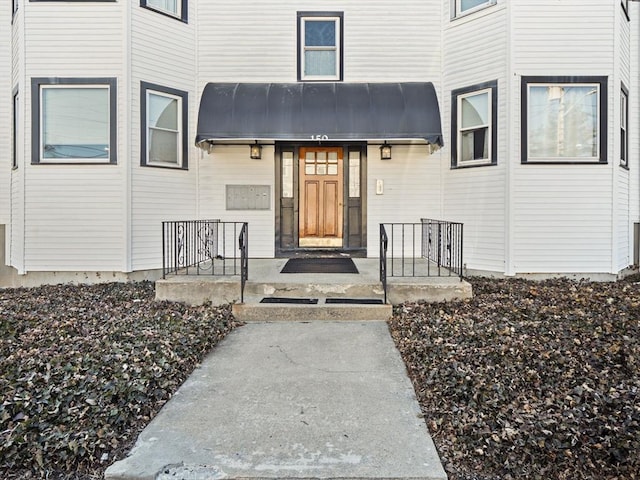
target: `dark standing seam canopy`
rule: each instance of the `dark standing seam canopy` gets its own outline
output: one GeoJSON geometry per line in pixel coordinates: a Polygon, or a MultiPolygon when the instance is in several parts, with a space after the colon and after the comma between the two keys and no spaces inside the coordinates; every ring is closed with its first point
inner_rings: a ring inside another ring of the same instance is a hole
{"type": "Polygon", "coordinates": [[[431,82],[399,83],[210,83],[206,85],[202,95],[199,112],[196,144],[213,143],[228,140],[294,140],[298,141],[318,139],[327,140],[377,140],[422,139],[433,145],[443,146],[439,108],[435,90],[431,82]]]}

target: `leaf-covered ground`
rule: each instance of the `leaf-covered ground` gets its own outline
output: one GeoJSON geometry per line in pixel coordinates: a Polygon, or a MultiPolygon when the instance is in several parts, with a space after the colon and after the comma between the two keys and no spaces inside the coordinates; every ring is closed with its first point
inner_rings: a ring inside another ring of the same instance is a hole
{"type": "Polygon", "coordinates": [[[179,303],[155,302],[153,283],[116,283],[88,286],[47,286],[38,288],[0,290],[0,478],[98,479],[109,464],[123,456],[141,431],[214,345],[235,326],[229,307],[189,307],[179,303]]]}
{"type": "Polygon", "coordinates": [[[397,307],[390,324],[393,337],[405,360],[431,433],[451,480],[528,479],[640,479],[640,278],[636,277],[614,283],[596,283],[561,280],[535,282],[513,279],[504,280],[472,279],[475,297],[468,301],[435,304],[411,303],[397,307]]]}

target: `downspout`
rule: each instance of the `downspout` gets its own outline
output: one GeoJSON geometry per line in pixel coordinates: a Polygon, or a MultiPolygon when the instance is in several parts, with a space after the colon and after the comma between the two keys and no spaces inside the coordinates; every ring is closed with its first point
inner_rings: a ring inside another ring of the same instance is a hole
{"type": "MultiPolygon", "coordinates": [[[[514,121],[507,121],[504,130],[506,138],[505,179],[505,191],[504,214],[505,224],[504,228],[505,256],[504,275],[513,276],[517,273],[514,264],[514,234],[515,210],[513,206],[514,186],[514,168],[519,159],[518,152],[514,151],[514,135],[518,133],[513,126],[514,121]]],[[[505,2],[507,11],[506,16],[507,20],[506,24],[507,35],[506,56],[507,56],[505,77],[506,91],[507,118],[512,120],[519,117],[520,109],[514,99],[520,96],[514,93],[519,91],[519,76],[515,71],[512,48],[513,18],[513,3],[505,2]]],[[[520,122],[517,122],[520,126],[520,139],[522,134],[520,122]]],[[[519,103],[522,105],[522,98],[519,103]]]]}
{"type": "Polygon", "coordinates": [[[121,85],[118,88],[123,90],[119,98],[126,98],[125,117],[125,133],[122,143],[118,147],[120,151],[127,153],[121,157],[126,164],[122,165],[124,175],[124,204],[123,208],[124,236],[124,257],[123,272],[132,272],[132,208],[132,174],[134,154],[131,150],[133,129],[131,104],[133,105],[131,82],[132,40],[132,31],[131,9],[135,7],[133,2],[122,2],[124,11],[122,25],[124,43],[123,47],[125,51],[121,85]]]}

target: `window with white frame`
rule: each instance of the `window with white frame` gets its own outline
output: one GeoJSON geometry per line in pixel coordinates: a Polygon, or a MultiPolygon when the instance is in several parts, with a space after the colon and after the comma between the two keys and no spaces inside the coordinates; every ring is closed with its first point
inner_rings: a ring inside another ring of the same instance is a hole
{"type": "Polygon", "coordinates": [[[342,80],[342,54],[343,14],[339,12],[318,13],[314,12],[298,12],[298,33],[299,37],[298,44],[298,80],[307,81],[319,81],[342,80]]]}
{"type": "Polygon", "coordinates": [[[522,163],[556,162],[565,163],[607,163],[607,121],[607,77],[522,77],[522,163]]]}
{"type": "Polygon", "coordinates": [[[495,5],[497,0],[452,0],[454,9],[454,17],[465,15],[484,8],[491,5],[495,5]]]}
{"type": "Polygon", "coordinates": [[[148,83],[141,82],[142,101],[141,124],[142,150],[141,165],[188,169],[188,148],[185,132],[187,127],[187,92],[148,83]]]}
{"type": "Polygon", "coordinates": [[[187,22],[187,8],[188,0],[141,0],[140,3],[141,6],[158,12],[178,19],[184,22],[187,22]]]}
{"type": "Polygon", "coordinates": [[[116,80],[108,78],[85,79],[71,78],[33,78],[32,85],[33,114],[32,119],[32,163],[116,163],[116,80]]]}
{"type": "Polygon", "coordinates": [[[497,81],[492,81],[452,91],[452,167],[458,167],[497,164],[497,153],[496,149],[497,137],[497,81]]]}
{"type": "Polygon", "coordinates": [[[620,162],[624,167],[628,166],[628,114],[629,110],[628,105],[628,91],[623,84],[621,91],[620,117],[620,162]]]}

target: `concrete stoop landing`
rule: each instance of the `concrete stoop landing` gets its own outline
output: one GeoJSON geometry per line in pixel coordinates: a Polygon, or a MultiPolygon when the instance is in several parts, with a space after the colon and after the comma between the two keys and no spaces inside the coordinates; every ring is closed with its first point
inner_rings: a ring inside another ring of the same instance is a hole
{"type": "MultiPolygon", "coordinates": [[[[156,299],[178,301],[194,305],[210,302],[214,304],[234,303],[234,313],[251,315],[250,310],[263,311],[270,316],[257,319],[285,318],[278,311],[291,310],[292,320],[301,309],[300,305],[272,304],[260,304],[261,299],[270,297],[289,298],[309,298],[318,300],[318,304],[304,306],[308,314],[323,318],[321,310],[334,312],[337,316],[326,319],[348,319],[349,311],[356,315],[350,319],[389,319],[391,308],[387,305],[338,304],[326,305],[326,298],[344,298],[354,300],[384,299],[384,292],[379,277],[379,259],[365,258],[353,258],[359,274],[284,274],[279,272],[288,259],[249,259],[249,279],[246,285],[244,306],[240,306],[240,282],[238,276],[213,277],[177,275],[156,282],[156,299]]],[[[388,278],[387,303],[392,304],[423,300],[428,302],[447,301],[472,297],[471,284],[456,277],[406,277],[396,276],[388,278]]]]}
{"type": "Polygon", "coordinates": [[[376,479],[446,480],[446,475],[426,426],[402,360],[394,345],[385,322],[305,322],[251,322],[235,330],[214,349],[140,435],[129,456],[108,467],[104,480],[291,480],[332,479],[353,480],[376,479]]]}

